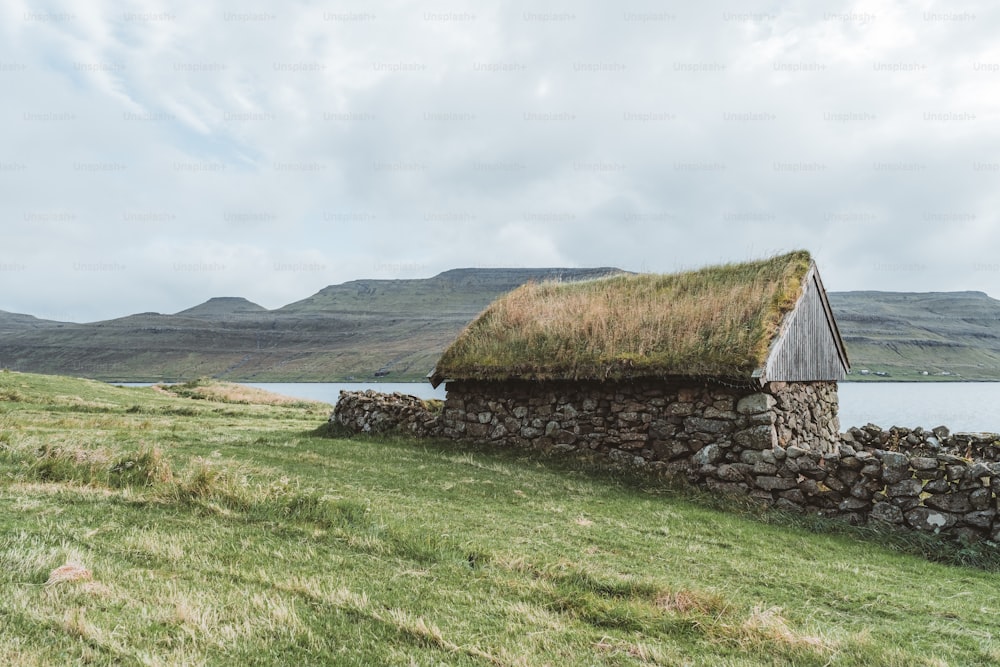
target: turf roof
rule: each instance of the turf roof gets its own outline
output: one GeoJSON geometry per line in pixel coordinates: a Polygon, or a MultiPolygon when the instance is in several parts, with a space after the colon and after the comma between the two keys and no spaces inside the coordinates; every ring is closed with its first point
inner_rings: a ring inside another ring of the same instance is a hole
{"type": "Polygon", "coordinates": [[[497,299],[469,324],[444,353],[430,379],[436,384],[444,380],[571,379],[615,379],[674,376],[699,376],[747,380],[763,363],[785,315],[795,307],[811,264],[809,252],[797,251],[758,261],[720,265],[677,274],[632,274],[572,283],[529,283],[497,299]]]}

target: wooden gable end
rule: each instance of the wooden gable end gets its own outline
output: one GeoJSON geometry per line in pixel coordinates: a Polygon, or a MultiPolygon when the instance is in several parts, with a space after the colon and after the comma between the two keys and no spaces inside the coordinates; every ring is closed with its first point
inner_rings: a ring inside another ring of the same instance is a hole
{"type": "Polygon", "coordinates": [[[804,288],[796,306],[786,317],[779,333],[772,345],[763,369],[755,373],[760,382],[781,381],[838,381],[844,379],[850,367],[848,357],[816,267],[813,265],[805,278],[804,288]]]}

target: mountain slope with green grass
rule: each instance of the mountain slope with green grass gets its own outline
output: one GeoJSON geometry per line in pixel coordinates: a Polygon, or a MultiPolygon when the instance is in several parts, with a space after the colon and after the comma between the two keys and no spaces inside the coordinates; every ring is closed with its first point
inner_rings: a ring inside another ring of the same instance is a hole
{"type": "Polygon", "coordinates": [[[981,292],[909,293],[878,292],[830,293],[829,298],[852,362],[852,380],[1000,380],[1000,302],[981,292]]]}
{"type": "Polygon", "coordinates": [[[995,550],[981,547],[954,548],[824,521],[763,512],[737,500],[719,501],[653,479],[637,480],[579,462],[430,440],[318,437],[330,406],[291,401],[213,381],[166,389],[116,387],[92,381],[0,372],[0,548],[0,665],[120,664],[359,665],[383,664],[652,666],[657,665],[803,666],[880,665],[991,665],[1000,662],[1000,587],[995,550]]]}
{"type": "MultiPolygon", "coordinates": [[[[327,287],[311,297],[271,311],[238,297],[217,298],[173,315],[146,313],[103,322],[83,324],[53,322],[0,311],[0,368],[124,381],[186,380],[206,376],[242,381],[324,382],[374,379],[422,381],[460,331],[496,298],[530,281],[588,279],[619,272],[615,269],[458,269],[420,280],[358,280],[327,287]]],[[[1000,302],[979,292],[913,294],[884,292],[831,292],[829,296],[854,369],[851,380],[1000,380],[1000,302]]]]}
{"type": "MultiPolygon", "coordinates": [[[[28,330],[12,320],[8,333],[0,333],[0,366],[17,370],[125,381],[185,380],[206,376],[245,381],[295,382],[386,379],[422,381],[455,335],[497,296],[530,281],[586,279],[616,273],[618,269],[457,269],[424,280],[360,280],[327,287],[311,297],[268,312],[245,299],[216,299],[174,315],[146,313],[103,322],[83,324],[59,324],[28,330]]],[[[4,332],[4,317],[0,316],[0,332],[4,332]]]]}

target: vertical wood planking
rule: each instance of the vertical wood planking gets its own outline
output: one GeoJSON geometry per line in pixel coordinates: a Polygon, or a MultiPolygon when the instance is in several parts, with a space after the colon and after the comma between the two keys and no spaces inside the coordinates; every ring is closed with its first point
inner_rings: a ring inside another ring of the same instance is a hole
{"type": "Polygon", "coordinates": [[[770,381],[797,381],[842,380],[846,375],[844,365],[841,359],[835,336],[822,301],[822,289],[813,270],[807,278],[804,293],[797,306],[788,316],[785,326],[771,352],[765,370],[765,376],[770,381]]]}

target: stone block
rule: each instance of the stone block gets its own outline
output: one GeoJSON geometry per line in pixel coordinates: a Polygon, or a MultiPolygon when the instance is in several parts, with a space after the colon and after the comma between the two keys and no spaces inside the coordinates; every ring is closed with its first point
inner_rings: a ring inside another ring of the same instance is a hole
{"type": "Polygon", "coordinates": [[[848,487],[840,480],[836,476],[832,475],[828,475],[824,482],[825,486],[830,489],[834,491],[841,492],[845,491],[848,487]]]}
{"type": "Polygon", "coordinates": [[[906,522],[912,527],[921,531],[938,533],[942,530],[946,530],[953,527],[957,522],[957,518],[953,515],[926,507],[917,507],[904,514],[906,522]]]}
{"type": "Polygon", "coordinates": [[[713,464],[719,461],[722,456],[722,450],[718,445],[710,444],[702,448],[692,457],[692,461],[696,464],[701,465],[713,464]]]}
{"type": "Polygon", "coordinates": [[[951,464],[946,466],[946,476],[949,481],[956,481],[962,479],[963,476],[967,468],[967,466],[963,464],[951,464]]]}
{"type": "Polygon", "coordinates": [[[860,471],[864,466],[862,462],[858,458],[854,456],[843,457],[840,461],[840,466],[846,469],[860,471]]]}
{"type": "Polygon", "coordinates": [[[850,488],[850,495],[855,498],[867,501],[871,501],[874,495],[873,491],[864,485],[860,484],[857,484],[850,488]]]}
{"type": "Polygon", "coordinates": [[[992,491],[987,488],[972,490],[969,497],[970,499],[970,503],[974,510],[986,510],[990,508],[992,503],[993,495],[992,491]]]}
{"type": "Polygon", "coordinates": [[[679,403],[671,403],[664,412],[668,416],[675,416],[684,417],[692,415],[694,411],[694,406],[690,403],[679,403]]]}
{"type": "Polygon", "coordinates": [[[779,497],[800,506],[806,503],[806,497],[802,490],[798,488],[793,488],[779,493],[779,497]]]}
{"type": "Polygon", "coordinates": [[[996,511],[991,509],[990,510],[969,512],[962,517],[962,520],[967,524],[979,528],[990,528],[996,515],[996,511]]]}
{"type": "Polygon", "coordinates": [[[573,444],[577,439],[576,434],[571,431],[565,429],[556,432],[554,439],[557,444],[564,445],[573,444]]]}
{"type": "Polygon", "coordinates": [[[717,480],[712,478],[705,479],[705,484],[709,491],[721,495],[727,495],[742,496],[747,493],[748,487],[745,483],[727,482],[717,480]]]}
{"type": "Polygon", "coordinates": [[[946,512],[955,513],[964,513],[972,510],[969,493],[965,492],[953,492],[942,494],[932,495],[924,500],[924,504],[928,507],[946,512]]]}
{"type": "Polygon", "coordinates": [[[754,465],[752,470],[755,474],[762,475],[774,475],[777,473],[778,469],[777,465],[760,461],[754,465]]]}
{"type": "Polygon", "coordinates": [[[721,480],[729,482],[742,482],[745,478],[743,473],[737,468],[729,464],[724,464],[719,466],[716,472],[717,477],[721,480]]]}
{"type": "Polygon", "coordinates": [[[923,457],[915,457],[910,460],[910,466],[915,470],[933,470],[939,468],[939,463],[937,458],[923,457]]]}
{"type": "Polygon", "coordinates": [[[690,432],[697,432],[711,434],[718,434],[728,432],[732,430],[732,423],[728,421],[707,419],[699,417],[688,417],[684,422],[686,430],[690,432]]]}
{"type": "Polygon", "coordinates": [[[843,500],[838,506],[839,510],[848,512],[868,509],[871,504],[869,501],[854,497],[850,497],[843,500]]]}
{"type": "Polygon", "coordinates": [[[882,469],[881,464],[875,460],[874,462],[866,463],[860,472],[863,477],[871,478],[875,478],[880,476],[882,469]]]}
{"type": "Polygon", "coordinates": [[[490,424],[477,422],[473,423],[468,423],[466,427],[466,434],[470,437],[477,439],[485,439],[489,437],[493,429],[490,424]]]}
{"type": "Polygon", "coordinates": [[[943,426],[939,426],[932,429],[933,435],[940,439],[946,439],[950,436],[950,431],[947,427],[943,426]]]}
{"type": "Polygon", "coordinates": [[[809,453],[809,450],[794,445],[790,446],[786,449],[786,454],[788,458],[793,459],[797,459],[806,455],[809,453]]]}
{"type": "Polygon", "coordinates": [[[904,520],[904,516],[902,510],[894,505],[886,502],[880,502],[873,505],[870,515],[871,518],[887,523],[894,524],[901,524],[904,520]]]}
{"type": "Polygon", "coordinates": [[[746,449],[763,450],[771,450],[779,444],[774,426],[762,425],[751,427],[735,433],[734,438],[736,444],[746,449]]]}
{"type": "Polygon", "coordinates": [[[923,490],[929,493],[936,494],[943,494],[949,492],[951,489],[951,484],[945,479],[929,480],[923,487],[923,490]]]}
{"type": "Polygon", "coordinates": [[[992,472],[990,466],[983,462],[978,462],[967,469],[963,476],[963,480],[980,480],[983,478],[989,478],[992,472]]]}
{"type": "Polygon", "coordinates": [[[910,496],[914,497],[919,496],[923,489],[923,485],[921,481],[916,479],[911,479],[900,481],[887,487],[887,494],[889,497],[910,496]]]}
{"type": "Polygon", "coordinates": [[[766,393],[756,393],[744,397],[740,399],[736,406],[736,411],[741,414],[748,415],[758,414],[770,412],[775,406],[776,402],[775,398],[771,395],[766,393]]]}
{"type": "Polygon", "coordinates": [[[860,472],[855,470],[841,468],[836,471],[835,476],[848,486],[852,486],[860,480],[860,472]]]}
{"type": "Polygon", "coordinates": [[[900,496],[889,498],[889,501],[895,506],[900,508],[904,513],[920,505],[920,499],[916,496],[900,496]]]}
{"type": "Polygon", "coordinates": [[[797,481],[792,478],[786,478],[771,476],[759,476],[755,478],[755,484],[758,488],[766,490],[788,490],[797,487],[797,481]]]}

